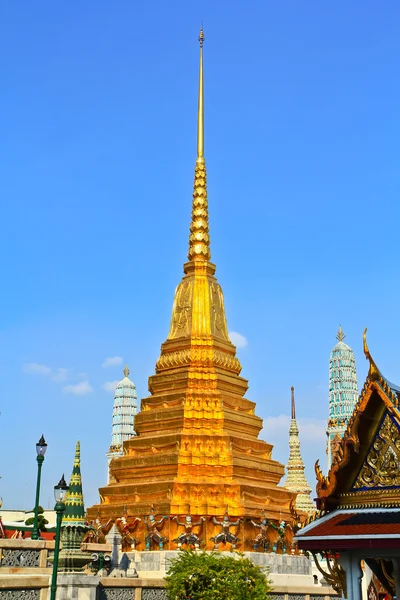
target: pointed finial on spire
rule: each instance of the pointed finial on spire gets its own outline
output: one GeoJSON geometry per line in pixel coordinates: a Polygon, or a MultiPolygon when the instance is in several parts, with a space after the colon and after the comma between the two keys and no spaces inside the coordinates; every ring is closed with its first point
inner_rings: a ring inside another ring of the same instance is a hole
{"type": "Polygon", "coordinates": [[[291,389],[291,416],[292,420],[296,419],[295,410],[295,403],[294,390],[294,386],[292,386],[291,389]]]}
{"type": "Polygon", "coordinates": [[[76,446],[74,462],[74,466],[79,466],[80,468],[80,441],[77,441],[76,446]]]}
{"type": "Polygon", "coordinates": [[[198,126],[197,149],[197,159],[204,159],[204,100],[203,77],[203,52],[204,34],[202,26],[201,27],[199,36],[200,50],[200,64],[199,79],[198,102],[198,126]]]}
{"type": "Polygon", "coordinates": [[[381,375],[381,374],[377,366],[370,353],[369,348],[367,342],[367,328],[365,328],[363,336],[363,347],[366,358],[369,362],[370,363],[368,376],[371,380],[378,380],[381,375]]]}
{"type": "Polygon", "coordinates": [[[126,364],[124,368],[123,373],[125,377],[128,377],[130,373],[130,370],[127,364],[126,364]]]}
{"type": "Polygon", "coordinates": [[[346,336],[346,335],[343,330],[341,325],[340,324],[338,332],[336,336],[339,342],[342,342],[346,336]]]}
{"type": "Polygon", "coordinates": [[[198,102],[197,137],[197,154],[195,170],[192,211],[192,220],[190,225],[189,246],[188,257],[189,261],[209,261],[211,257],[209,242],[209,232],[208,215],[206,166],[204,156],[204,99],[203,76],[203,51],[204,33],[201,26],[199,38],[200,46],[200,60],[198,102]]]}

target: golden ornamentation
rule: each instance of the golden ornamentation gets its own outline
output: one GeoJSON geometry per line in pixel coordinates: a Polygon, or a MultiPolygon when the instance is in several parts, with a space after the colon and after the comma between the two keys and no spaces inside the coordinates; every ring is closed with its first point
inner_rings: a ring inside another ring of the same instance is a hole
{"type": "Polygon", "coordinates": [[[169,337],[170,340],[178,337],[183,337],[189,334],[191,327],[192,299],[193,291],[193,281],[183,281],[178,285],[175,297],[169,337]]]}
{"type": "Polygon", "coordinates": [[[347,598],[347,582],[345,570],[339,565],[336,554],[334,551],[315,552],[311,551],[316,565],[318,569],[325,579],[328,584],[339,594],[343,594],[343,598],[347,598]],[[328,571],[324,570],[321,565],[318,558],[318,553],[326,562],[328,571]]]}
{"type": "Polygon", "coordinates": [[[338,331],[338,332],[336,336],[336,340],[337,338],[339,342],[342,342],[346,336],[346,335],[343,330],[341,324],[338,331]]]}
{"type": "Polygon", "coordinates": [[[179,350],[161,355],[156,364],[156,371],[158,372],[181,366],[198,365],[211,367],[212,366],[219,366],[239,374],[241,370],[241,366],[239,361],[236,357],[211,348],[200,348],[192,347],[191,349],[179,350]]]}
{"type": "MultiPolygon", "coordinates": [[[[113,460],[110,466],[110,484],[100,489],[105,503],[88,509],[88,516],[100,508],[102,520],[121,514],[125,504],[130,516],[143,518],[134,533],[142,548],[149,533],[143,523],[150,502],[157,502],[157,514],[165,516],[176,515],[192,515],[196,521],[202,515],[207,516],[207,549],[213,548],[209,538],[218,534],[218,527],[211,518],[225,513],[227,505],[233,518],[256,517],[268,506],[268,518],[277,522],[290,517],[289,504],[295,495],[279,485],[285,467],[271,458],[272,446],[258,437],[262,428],[262,421],[255,413],[255,404],[245,398],[248,382],[240,376],[241,366],[236,354],[236,349],[229,339],[222,290],[215,276],[215,266],[210,261],[210,249],[204,141],[203,63],[201,46],[197,152],[189,242],[189,261],[184,264],[184,275],[176,290],[168,339],[162,344],[155,374],[149,378],[149,396],[141,400],[141,410],[135,417],[136,436],[123,443],[124,455],[113,460]]],[[[178,534],[176,521],[167,520],[165,527],[169,550],[175,548],[178,534]]],[[[246,521],[243,526],[243,544],[247,544],[253,529],[246,521]]],[[[201,44],[205,38],[201,32],[201,44]]]]}
{"type": "Polygon", "coordinates": [[[367,328],[364,329],[363,340],[363,345],[364,353],[366,357],[370,364],[368,377],[372,380],[380,379],[381,375],[381,374],[377,366],[370,353],[367,342],[367,328]]]}
{"type": "Polygon", "coordinates": [[[374,440],[359,474],[354,485],[354,489],[365,488],[374,488],[400,486],[400,433],[398,428],[388,414],[386,414],[380,429],[374,440]]]}

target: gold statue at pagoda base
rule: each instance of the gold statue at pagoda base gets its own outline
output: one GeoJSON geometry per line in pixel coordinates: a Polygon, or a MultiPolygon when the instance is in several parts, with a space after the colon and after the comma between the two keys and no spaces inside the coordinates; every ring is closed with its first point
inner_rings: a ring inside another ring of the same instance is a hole
{"type": "Polygon", "coordinates": [[[110,484],[100,489],[101,503],[88,509],[88,519],[95,519],[99,514],[101,521],[120,518],[125,510],[128,517],[141,519],[134,533],[137,550],[145,550],[152,540],[158,540],[158,547],[174,549],[182,532],[179,521],[189,516],[198,525],[194,535],[202,539],[202,547],[213,549],[221,530],[224,515],[237,524],[219,546],[231,550],[230,535],[236,537],[238,550],[250,549],[255,527],[250,521],[263,516],[277,527],[284,522],[291,522],[290,502],[296,495],[278,485],[284,473],[284,466],[271,458],[272,446],[258,438],[263,421],[255,415],[255,404],[244,397],[248,387],[247,381],[240,376],[241,366],[228,334],[222,290],[215,277],[215,265],[210,262],[210,251],[206,167],[204,155],[203,31],[200,35],[200,71],[198,117],[198,141],[189,242],[188,262],[184,266],[184,276],[176,291],[169,334],[162,347],[155,374],[149,378],[150,396],[142,400],[140,412],[134,417],[137,436],[123,443],[124,455],[110,461],[110,484]]]}

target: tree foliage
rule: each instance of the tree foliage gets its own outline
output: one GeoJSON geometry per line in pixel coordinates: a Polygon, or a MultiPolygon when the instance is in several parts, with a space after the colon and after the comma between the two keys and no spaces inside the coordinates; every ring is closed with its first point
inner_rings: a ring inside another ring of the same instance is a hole
{"type": "MultiPolygon", "coordinates": [[[[39,504],[38,509],[38,530],[41,531],[46,531],[46,526],[49,522],[44,516],[44,510],[39,504]]],[[[34,517],[31,517],[27,519],[26,518],[25,525],[29,526],[34,524],[34,517]]]]}
{"type": "Polygon", "coordinates": [[[172,559],[166,580],[169,600],[268,600],[268,594],[271,590],[270,583],[260,568],[253,564],[250,560],[239,553],[230,554],[215,552],[181,551],[176,559],[172,559]]]}

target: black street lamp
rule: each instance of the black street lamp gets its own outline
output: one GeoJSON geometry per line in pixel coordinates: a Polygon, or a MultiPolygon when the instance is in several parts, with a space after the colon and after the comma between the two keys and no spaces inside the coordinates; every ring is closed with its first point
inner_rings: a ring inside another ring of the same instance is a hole
{"type": "Polygon", "coordinates": [[[53,558],[53,566],[51,586],[50,600],[55,600],[56,596],[59,552],[61,528],[62,517],[65,510],[65,501],[69,488],[66,483],[63,475],[59,483],[54,488],[54,494],[56,502],[55,509],[57,517],[56,518],[56,529],[55,546],[53,558]]]}
{"type": "Polygon", "coordinates": [[[33,540],[39,540],[38,517],[39,499],[40,493],[41,471],[45,453],[47,449],[47,445],[45,441],[43,434],[36,446],[38,469],[37,477],[36,494],[35,506],[34,513],[34,523],[33,530],[31,538],[33,540]]]}

